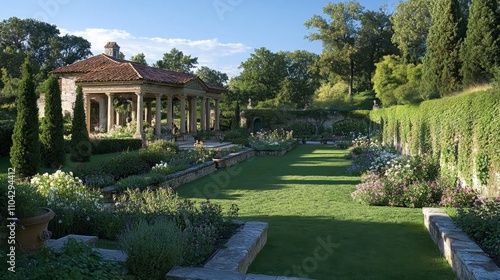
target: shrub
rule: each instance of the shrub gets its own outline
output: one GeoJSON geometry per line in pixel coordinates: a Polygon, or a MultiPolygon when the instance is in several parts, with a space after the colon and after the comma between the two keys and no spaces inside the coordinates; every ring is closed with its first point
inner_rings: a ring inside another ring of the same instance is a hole
{"type": "MultiPolygon", "coordinates": [[[[3,272],[2,279],[8,280],[35,279],[76,279],[115,280],[125,279],[125,270],[122,264],[105,261],[100,254],[85,244],[74,239],[69,239],[59,252],[51,248],[43,248],[34,255],[30,256],[25,255],[21,256],[16,256],[16,273],[3,272]]],[[[0,250],[1,270],[6,271],[4,267],[7,262],[7,258],[6,253],[0,250]]]]}
{"type": "Polygon", "coordinates": [[[38,170],[40,161],[39,128],[37,98],[35,91],[35,84],[32,67],[29,57],[26,57],[24,64],[22,66],[22,79],[19,85],[18,96],[16,103],[17,111],[17,115],[12,138],[12,146],[10,152],[10,160],[12,167],[16,169],[16,175],[20,177],[30,176],[36,174],[38,170]]]}
{"type": "Polygon", "coordinates": [[[476,200],[471,208],[459,208],[456,222],[471,238],[477,242],[494,256],[500,256],[500,197],[493,199],[486,199],[476,200]]]}
{"type": "Polygon", "coordinates": [[[92,154],[103,154],[135,150],[142,148],[142,139],[99,139],[97,140],[91,140],[92,154]]]}
{"type": "Polygon", "coordinates": [[[150,167],[152,167],[161,162],[166,161],[170,155],[172,154],[167,151],[160,149],[155,149],[148,148],[146,149],[141,149],[139,152],[139,160],[143,161],[144,162],[150,167]]]}
{"type": "Polygon", "coordinates": [[[367,125],[366,121],[349,119],[343,121],[337,122],[333,124],[333,135],[348,136],[357,135],[361,134],[362,135],[366,135],[367,133],[367,125]]]}
{"type": "Polygon", "coordinates": [[[45,96],[44,117],[42,121],[40,138],[42,159],[44,165],[48,167],[57,168],[64,164],[65,160],[64,141],[64,134],[63,119],[61,101],[61,95],[58,82],[58,77],[51,74],[44,84],[45,88],[45,96]]]}
{"type": "Polygon", "coordinates": [[[135,275],[136,279],[163,279],[165,274],[176,265],[182,264],[184,258],[185,246],[185,238],[183,233],[176,226],[172,221],[168,221],[164,219],[159,219],[153,222],[149,222],[142,220],[129,228],[119,237],[119,241],[122,248],[128,256],[125,264],[131,274],[135,275]]]}
{"type": "Polygon", "coordinates": [[[136,189],[143,190],[148,187],[157,186],[162,182],[166,180],[166,175],[159,173],[155,172],[151,172],[143,175],[135,175],[129,176],[116,182],[115,186],[117,191],[123,191],[127,189],[136,189]]]}
{"type": "Polygon", "coordinates": [[[78,178],[74,177],[72,173],[66,173],[59,170],[52,174],[37,175],[32,178],[30,183],[35,186],[37,190],[47,201],[47,207],[51,208],[56,214],[55,218],[50,222],[49,227],[55,238],[61,237],[70,233],[77,234],[89,234],[93,232],[96,217],[100,212],[102,208],[102,197],[99,192],[93,191],[84,186],[82,181],[78,178]]]}
{"type": "Polygon", "coordinates": [[[100,174],[108,174],[114,177],[115,181],[133,175],[140,174],[148,172],[150,168],[148,164],[140,159],[138,153],[123,152],[117,156],[110,159],[100,164],[100,174]]]}
{"type": "Polygon", "coordinates": [[[354,201],[358,202],[362,204],[371,205],[387,205],[388,201],[386,195],[386,185],[389,183],[374,172],[368,172],[363,178],[363,183],[356,185],[356,191],[350,194],[354,201]]]}
{"type": "Polygon", "coordinates": [[[478,196],[477,192],[472,189],[467,187],[463,187],[456,185],[453,187],[446,187],[443,192],[441,200],[439,204],[440,206],[449,207],[467,207],[472,205],[475,200],[478,196]]]}
{"type": "Polygon", "coordinates": [[[90,160],[91,150],[91,146],[87,129],[86,124],[86,117],[85,113],[84,104],[83,92],[81,87],[79,84],[76,91],[76,97],[74,111],[74,116],[72,121],[71,142],[71,160],[77,162],[86,162],[90,160]]]}
{"type": "Polygon", "coordinates": [[[2,145],[0,145],[0,156],[9,156],[11,147],[12,145],[12,133],[13,135],[14,128],[13,124],[9,123],[2,123],[4,124],[0,124],[0,143],[2,143],[2,145]]]}

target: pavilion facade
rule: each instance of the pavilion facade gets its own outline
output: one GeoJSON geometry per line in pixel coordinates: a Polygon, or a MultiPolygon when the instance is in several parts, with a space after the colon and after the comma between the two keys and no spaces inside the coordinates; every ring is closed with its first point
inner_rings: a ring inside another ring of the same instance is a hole
{"type": "Polygon", "coordinates": [[[129,122],[135,120],[136,126],[134,137],[143,138],[144,134],[143,122],[150,124],[154,123],[155,136],[159,137],[166,128],[167,133],[172,133],[173,123],[180,123],[177,132],[183,135],[196,133],[198,129],[205,131],[212,130],[218,131],[220,127],[220,104],[221,94],[227,92],[226,89],[206,83],[196,76],[163,69],[156,68],[129,61],[118,59],[119,47],[115,42],[109,42],[105,47],[105,53],[50,71],[60,77],[61,97],[64,111],[72,113],[74,103],[76,95],[76,84],[81,85],[84,94],[87,123],[87,129],[90,133],[98,127],[101,131],[110,131],[117,125],[125,125],[129,122]],[[125,116],[116,111],[115,104],[117,100],[130,104],[131,112],[125,116]],[[162,110],[166,111],[166,125],[162,125],[162,110]],[[178,114],[174,116],[174,103],[179,107],[178,114]],[[151,114],[153,101],[155,105],[155,115],[151,114]],[[95,114],[91,114],[92,108],[95,114]]]}

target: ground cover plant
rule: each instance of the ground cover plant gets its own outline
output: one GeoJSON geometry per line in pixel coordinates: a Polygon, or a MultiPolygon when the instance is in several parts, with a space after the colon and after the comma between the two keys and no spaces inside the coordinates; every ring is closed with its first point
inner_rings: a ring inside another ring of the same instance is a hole
{"type": "Polygon", "coordinates": [[[202,201],[207,197],[226,208],[235,202],[240,209],[238,219],[269,222],[268,241],[249,269],[250,273],[273,275],[283,275],[321,279],[454,279],[454,274],[430,238],[423,224],[421,209],[386,207],[374,207],[353,203],[350,196],[361,177],[345,175],[345,170],[351,163],[343,157],[348,153],[344,150],[335,150],[327,145],[300,145],[282,157],[257,157],[233,167],[232,172],[222,170],[177,188],[180,197],[202,201]]]}

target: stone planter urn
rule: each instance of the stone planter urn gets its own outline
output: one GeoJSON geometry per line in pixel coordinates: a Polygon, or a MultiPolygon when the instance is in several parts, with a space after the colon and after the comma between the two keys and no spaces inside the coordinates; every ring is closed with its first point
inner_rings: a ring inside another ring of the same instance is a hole
{"type": "Polygon", "coordinates": [[[16,230],[16,244],[17,248],[24,252],[28,253],[32,253],[45,246],[45,240],[49,240],[52,234],[47,228],[50,221],[54,218],[55,214],[50,208],[40,208],[40,215],[32,217],[20,218],[18,220],[18,226],[16,230]]]}

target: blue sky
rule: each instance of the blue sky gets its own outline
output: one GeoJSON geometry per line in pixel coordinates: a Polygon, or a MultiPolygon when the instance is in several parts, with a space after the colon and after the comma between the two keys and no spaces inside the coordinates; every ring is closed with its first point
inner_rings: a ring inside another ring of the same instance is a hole
{"type": "MultiPolygon", "coordinates": [[[[186,53],[198,58],[199,66],[206,66],[226,73],[230,76],[239,75],[238,65],[247,59],[256,48],[265,47],[274,52],[283,51],[305,50],[320,54],[322,47],[320,42],[310,42],[303,37],[315,30],[307,30],[303,23],[315,14],[322,15],[322,9],[329,1],[309,0],[159,0],[126,1],[104,0],[22,0],[5,3],[0,11],[0,21],[13,16],[21,18],[33,18],[56,25],[61,31],[62,35],[67,33],[81,36],[91,42],[93,55],[102,53],[104,44],[109,41],[116,41],[120,46],[127,59],[142,51],[150,64],[160,59],[164,53],[175,47],[186,53]]],[[[387,11],[393,11],[399,0],[358,1],[365,9],[378,10],[381,5],[387,4],[387,11]]]]}

